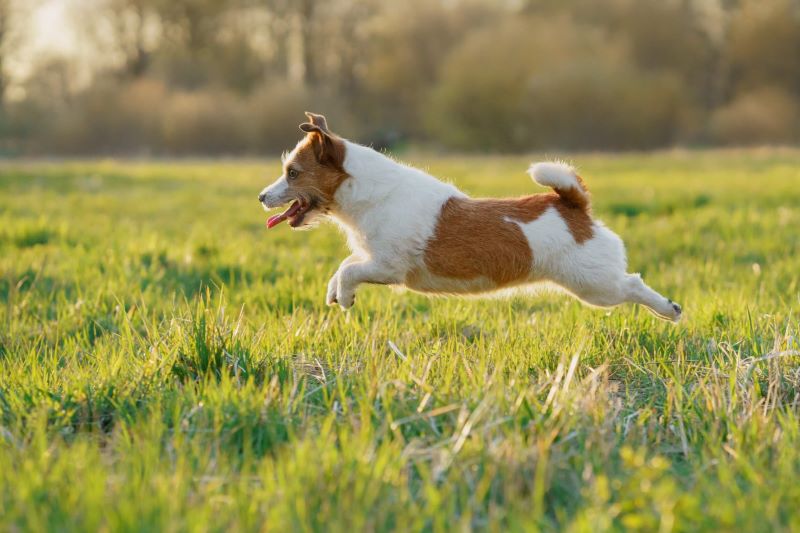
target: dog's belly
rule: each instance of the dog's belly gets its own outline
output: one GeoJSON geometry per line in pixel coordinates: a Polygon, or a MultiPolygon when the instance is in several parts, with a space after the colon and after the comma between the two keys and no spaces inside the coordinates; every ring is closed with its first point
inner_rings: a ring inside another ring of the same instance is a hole
{"type": "Polygon", "coordinates": [[[500,284],[486,276],[482,275],[471,278],[448,277],[432,273],[428,268],[422,266],[411,270],[406,275],[404,282],[405,286],[415,291],[427,293],[470,294],[495,291],[509,286],[511,284],[500,284]]]}

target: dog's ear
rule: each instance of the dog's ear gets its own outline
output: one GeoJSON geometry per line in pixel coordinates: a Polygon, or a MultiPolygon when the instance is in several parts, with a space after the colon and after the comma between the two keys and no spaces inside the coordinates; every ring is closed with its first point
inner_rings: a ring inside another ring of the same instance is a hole
{"type": "Polygon", "coordinates": [[[325,117],[321,115],[309,112],[305,112],[305,114],[308,118],[310,122],[301,124],[300,129],[306,133],[317,132],[329,136],[333,135],[329,129],[325,117]]]}
{"type": "Polygon", "coordinates": [[[344,146],[342,140],[335,136],[328,128],[326,118],[322,115],[307,112],[305,113],[311,122],[300,124],[300,129],[305,132],[312,135],[312,141],[317,158],[321,163],[330,165],[339,168],[342,166],[344,157],[344,146]]]}
{"type": "Polygon", "coordinates": [[[331,133],[328,127],[326,119],[323,115],[309,112],[305,112],[306,116],[308,117],[312,124],[316,125],[323,131],[329,134],[331,133]]]}

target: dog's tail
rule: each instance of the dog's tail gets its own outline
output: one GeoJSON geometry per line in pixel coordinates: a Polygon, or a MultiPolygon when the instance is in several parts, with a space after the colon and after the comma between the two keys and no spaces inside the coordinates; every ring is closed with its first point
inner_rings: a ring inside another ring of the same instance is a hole
{"type": "Polygon", "coordinates": [[[588,211],[590,207],[590,198],[588,190],[583,181],[572,166],[564,162],[558,161],[551,162],[541,162],[533,164],[528,168],[528,173],[534,181],[541,185],[553,188],[563,201],[569,205],[588,211]]]}

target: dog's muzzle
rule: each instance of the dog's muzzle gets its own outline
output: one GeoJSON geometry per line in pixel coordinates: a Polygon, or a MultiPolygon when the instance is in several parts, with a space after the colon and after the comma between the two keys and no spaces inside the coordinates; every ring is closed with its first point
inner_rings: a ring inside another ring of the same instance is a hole
{"type": "Polygon", "coordinates": [[[285,176],[281,176],[272,184],[264,189],[258,196],[258,200],[264,207],[268,209],[280,206],[292,200],[289,194],[289,187],[285,176]]]}

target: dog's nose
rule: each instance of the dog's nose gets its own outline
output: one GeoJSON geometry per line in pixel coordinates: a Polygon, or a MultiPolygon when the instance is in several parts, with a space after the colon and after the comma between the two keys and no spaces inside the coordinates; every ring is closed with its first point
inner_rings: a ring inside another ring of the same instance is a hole
{"type": "Polygon", "coordinates": [[[266,197],[267,196],[263,193],[261,193],[260,195],[259,193],[258,199],[260,203],[263,203],[266,197]]]}

